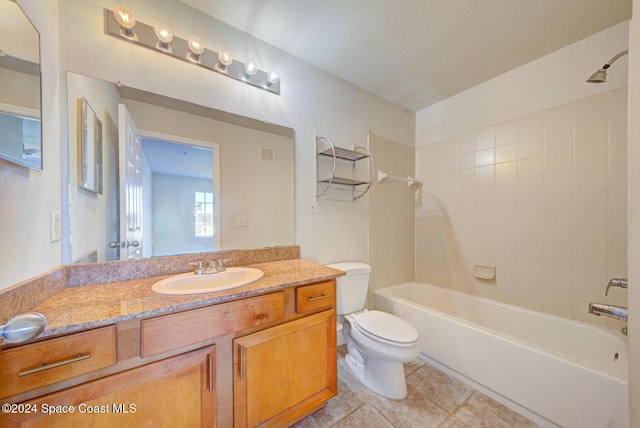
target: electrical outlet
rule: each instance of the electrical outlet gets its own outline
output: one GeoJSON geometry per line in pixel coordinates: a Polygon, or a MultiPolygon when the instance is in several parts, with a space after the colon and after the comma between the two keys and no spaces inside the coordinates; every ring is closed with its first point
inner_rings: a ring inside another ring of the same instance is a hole
{"type": "Polygon", "coordinates": [[[59,212],[52,211],[50,214],[50,242],[56,242],[61,240],[61,216],[59,212]]]}

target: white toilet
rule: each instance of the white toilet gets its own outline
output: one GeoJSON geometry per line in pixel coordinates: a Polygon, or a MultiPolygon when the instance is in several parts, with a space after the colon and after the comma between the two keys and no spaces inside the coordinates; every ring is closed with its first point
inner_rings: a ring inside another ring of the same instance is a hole
{"type": "Polygon", "coordinates": [[[345,262],[328,265],[333,268],[345,271],[346,275],[337,278],[337,314],[344,316],[343,334],[348,348],[348,353],[345,359],[348,367],[352,373],[370,389],[388,398],[403,399],[407,394],[403,364],[412,361],[419,353],[419,336],[417,331],[411,324],[392,314],[375,310],[368,311],[364,309],[367,297],[368,285],[371,268],[367,264],[355,262],[345,262]]]}

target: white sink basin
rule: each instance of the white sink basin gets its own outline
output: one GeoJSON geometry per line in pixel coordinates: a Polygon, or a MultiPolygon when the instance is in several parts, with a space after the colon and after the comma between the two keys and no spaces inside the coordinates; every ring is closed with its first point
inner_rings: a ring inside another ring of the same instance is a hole
{"type": "Polygon", "coordinates": [[[152,285],[152,291],[161,294],[191,294],[206,293],[225,290],[245,285],[258,280],[264,275],[263,271],[254,268],[242,267],[231,267],[222,272],[210,274],[197,275],[191,272],[177,275],[158,281],[152,285]]]}

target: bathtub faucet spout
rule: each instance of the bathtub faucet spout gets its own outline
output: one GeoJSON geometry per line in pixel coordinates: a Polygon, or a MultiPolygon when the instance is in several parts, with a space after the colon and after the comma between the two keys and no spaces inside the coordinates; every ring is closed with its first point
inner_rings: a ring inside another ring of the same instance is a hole
{"type": "Polygon", "coordinates": [[[589,303],[589,313],[599,316],[603,315],[620,320],[627,321],[628,317],[628,313],[627,308],[619,306],[613,305],[604,304],[596,303],[589,303]]]}

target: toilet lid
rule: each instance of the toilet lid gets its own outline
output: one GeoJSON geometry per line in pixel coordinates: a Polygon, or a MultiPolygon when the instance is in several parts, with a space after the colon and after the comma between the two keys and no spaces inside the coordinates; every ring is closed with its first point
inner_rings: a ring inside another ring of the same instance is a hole
{"type": "Polygon", "coordinates": [[[416,342],[419,337],[417,330],[412,325],[395,315],[380,311],[372,310],[358,314],[353,317],[354,322],[364,334],[397,343],[409,343],[416,342]]]}

